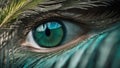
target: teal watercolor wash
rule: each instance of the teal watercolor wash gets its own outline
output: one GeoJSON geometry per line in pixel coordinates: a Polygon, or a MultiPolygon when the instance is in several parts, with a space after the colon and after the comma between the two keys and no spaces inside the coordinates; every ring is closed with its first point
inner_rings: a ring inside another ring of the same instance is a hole
{"type": "Polygon", "coordinates": [[[63,39],[64,37],[64,33],[65,35],[64,30],[62,23],[61,25],[59,21],[50,21],[48,22],[47,22],[44,24],[39,25],[38,27],[33,30],[33,36],[35,41],[38,45],[42,47],[46,47],[50,48],[51,47],[55,47],[59,45],[63,39]]]}

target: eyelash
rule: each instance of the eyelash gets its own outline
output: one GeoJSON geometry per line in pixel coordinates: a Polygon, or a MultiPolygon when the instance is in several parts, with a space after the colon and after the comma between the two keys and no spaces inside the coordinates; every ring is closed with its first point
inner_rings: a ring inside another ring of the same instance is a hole
{"type": "MultiPolygon", "coordinates": [[[[25,38],[29,31],[33,28],[38,25],[39,25],[41,24],[36,22],[39,22],[37,21],[42,22],[49,19],[60,19],[67,20],[75,22],[75,24],[81,25],[81,27],[86,27],[86,25],[88,29],[88,26],[84,23],[78,18],[79,19],[69,16],[67,16],[69,15],[71,14],[69,12],[68,14],[68,15],[67,15],[65,16],[64,16],[61,14],[65,12],[57,11],[59,12],[55,11],[51,11],[50,13],[50,11],[48,12],[42,13],[30,15],[31,16],[26,16],[20,19],[18,19],[22,22],[22,26],[25,27],[20,30],[22,30],[23,38],[25,38]],[[76,19],[77,19],[77,20],[76,21],[76,19]]],[[[23,15],[24,15],[24,14],[23,13],[23,15]]],[[[90,29],[90,28],[89,27],[89,29],[90,29]]]]}
{"type": "MultiPolygon", "coordinates": [[[[25,37],[29,31],[36,26],[42,24],[37,22],[44,22],[45,20],[54,19],[60,19],[72,21],[74,21],[74,19],[72,20],[72,18],[69,18],[65,16],[62,16],[59,14],[53,12],[51,13],[42,13],[42,15],[39,15],[35,16],[37,15],[30,17],[32,18],[26,18],[26,17],[22,19],[21,20],[24,25],[24,28],[25,26],[23,33],[25,37]],[[36,18],[36,20],[32,20],[35,19],[36,18]],[[26,21],[26,19],[27,19],[27,20],[26,21]],[[32,22],[29,22],[30,21],[32,22]],[[28,22],[30,23],[27,23],[28,22]]],[[[76,24],[80,24],[82,23],[77,23],[77,20],[76,22],[75,20],[76,24]]]]}

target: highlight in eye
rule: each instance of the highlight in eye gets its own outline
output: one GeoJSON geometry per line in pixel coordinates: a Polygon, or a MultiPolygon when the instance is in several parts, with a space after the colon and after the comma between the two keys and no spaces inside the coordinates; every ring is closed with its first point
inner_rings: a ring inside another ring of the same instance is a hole
{"type": "Polygon", "coordinates": [[[34,29],[32,31],[33,37],[35,41],[39,46],[48,48],[51,47],[55,47],[59,45],[62,41],[64,38],[65,34],[65,30],[64,25],[61,24],[61,22],[56,20],[57,21],[52,20],[54,21],[49,21],[42,24],[38,26],[34,29]]]}

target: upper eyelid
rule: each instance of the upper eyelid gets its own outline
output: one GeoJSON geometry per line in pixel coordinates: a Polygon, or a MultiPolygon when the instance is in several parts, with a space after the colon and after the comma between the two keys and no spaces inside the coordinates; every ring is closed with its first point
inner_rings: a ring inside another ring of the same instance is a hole
{"type": "MultiPolygon", "coordinates": [[[[28,25],[32,23],[33,24],[35,23],[35,17],[37,19],[38,18],[39,19],[41,17],[41,20],[39,20],[39,22],[42,22],[42,18],[44,19],[44,17],[48,15],[49,17],[46,17],[46,19],[52,17],[51,15],[48,14],[52,14],[53,16],[58,17],[58,16],[62,16],[61,18],[63,17],[63,18],[74,19],[75,20],[74,22],[77,22],[81,24],[86,24],[86,25],[89,25],[89,27],[93,27],[94,26],[96,28],[95,26],[99,27],[100,28],[99,26],[102,26],[104,23],[106,23],[106,21],[109,23],[113,22],[114,20],[111,20],[111,19],[108,20],[106,19],[105,20],[104,19],[102,20],[102,19],[99,19],[99,21],[98,21],[98,19],[96,20],[95,19],[90,19],[89,18],[87,19],[87,18],[82,18],[82,16],[80,14],[79,17],[76,17],[78,14],[75,14],[73,13],[72,15],[71,12],[69,13],[69,11],[66,12],[65,11],[60,11],[58,10],[57,12],[51,11],[51,12],[44,12],[44,13],[40,13],[40,14],[31,14],[30,17],[28,15],[27,18],[25,17],[25,18],[22,18],[22,22],[24,22],[25,25],[28,24],[28,25]],[[32,20],[33,22],[31,22],[32,20]],[[98,24],[97,22],[99,22],[98,24]],[[43,17],[40,16],[43,16],[43,17]],[[44,14],[46,14],[44,15],[44,14]],[[24,20],[26,20],[24,21],[24,20]],[[30,21],[30,22],[29,22],[30,21]],[[109,22],[108,21],[109,21],[109,22]],[[31,23],[30,22],[31,22],[31,23]]],[[[26,27],[28,27],[27,25],[26,27]]],[[[60,17],[59,18],[60,18],[60,17]]],[[[32,28],[32,27],[31,28],[32,28]]]]}
{"type": "MultiPolygon", "coordinates": [[[[91,12],[93,13],[90,12],[89,11],[89,10],[73,9],[75,8],[71,9],[65,10],[56,10],[44,12],[40,12],[32,11],[33,12],[29,11],[26,12],[22,14],[21,13],[20,20],[22,19],[26,19],[27,18],[29,20],[34,17],[35,18],[39,17],[43,18],[40,16],[46,16],[43,14],[48,14],[49,17],[49,12],[52,16],[52,14],[55,15],[55,14],[60,16],[64,18],[68,18],[67,17],[72,19],[72,18],[79,21],[79,22],[82,21],[94,21],[98,20],[101,21],[99,20],[104,21],[105,17],[107,19],[109,19],[111,18],[109,17],[105,16],[104,18],[104,15],[106,13],[99,13],[99,12],[98,10],[98,14],[96,9],[96,12],[91,12]],[[81,12],[76,12],[79,11],[81,12]],[[103,15],[103,16],[99,16],[102,15],[103,15]],[[93,14],[95,13],[97,14],[93,14]]],[[[119,19],[119,17],[115,18],[114,17],[110,19],[118,19],[119,19]]],[[[112,16],[111,14],[111,12],[109,16],[111,15],[112,16]]]]}
{"type": "MultiPolygon", "coordinates": [[[[54,14],[55,11],[55,13],[58,12],[58,14],[62,15],[63,17],[70,17],[72,19],[72,18],[76,20],[79,22],[83,21],[83,22],[86,22],[86,24],[91,24],[92,22],[97,22],[97,20],[101,20],[101,21],[104,21],[104,13],[103,13],[105,11],[99,12],[100,11],[102,10],[100,8],[101,8],[101,6],[100,7],[98,6],[99,7],[89,8],[87,10],[84,10],[84,9],[78,9],[76,10],[76,8],[71,8],[71,9],[60,9],[59,10],[57,9],[57,10],[51,10],[51,11],[44,12],[44,15],[45,13],[51,13],[52,12],[54,14]],[[103,16],[101,17],[98,16],[101,15],[103,13],[103,16]],[[91,10],[91,9],[94,10],[95,12],[92,11],[88,11],[91,10]],[[94,9],[100,9],[100,10],[94,10],[94,9]],[[103,17],[103,20],[99,18],[102,18],[103,17]],[[77,12],[77,11],[80,11],[80,12],[77,12]],[[66,12],[67,14],[64,13],[66,12]],[[97,13],[98,12],[98,13],[97,13]],[[72,14],[73,13],[73,14],[72,14]],[[95,13],[96,13],[96,14],[95,13]],[[76,18],[76,19],[75,19],[76,18]]],[[[26,11],[25,13],[21,14],[21,16],[20,16],[21,18],[20,19],[24,19],[26,21],[30,20],[31,18],[34,18],[34,19],[41,16],[41,15],[43,15],[43,12],[40,11],[28,10],[28,11],[26,11]],[[27,20],[27,19],[29,19],[27,20]]],[[[105,6],[103,7],[103,10],[105,9],[105,6]]],[[[105,15],[106,19],[108,18],[105,15]]],[[[98,21],[99,23],[100,21],[98,21]]],[[[114,19],[114,18],[111,18],[114,19]]],[[[106,11],[107,12],[107,10],[106,11]]],[[[109,10],[108,11],[109,12],[109,10]]],[[[120,15],[119,15],[120,16],[120,15]]],[[[115,19],[116,19],[116,18],[115,19]]]]}

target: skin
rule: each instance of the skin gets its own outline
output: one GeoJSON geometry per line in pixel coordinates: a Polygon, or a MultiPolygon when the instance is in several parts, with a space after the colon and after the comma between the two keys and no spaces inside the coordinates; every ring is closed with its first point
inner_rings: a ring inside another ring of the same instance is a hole
{"type": "MultiPolygon", "coordinates": [[[[10,23],[6,23],[5,25],[1,27],[0,32],[0,68],[118,68],[120,67],[119,63],[120,63],[120,23],[119,21],[120,15],[119,9],[120,5],[119,6],[120,1],[118,0],[97,0],[93,1],[87,0],[64,0],[59,2],[58,0],[53,0],[55,1],[45,1],[41,4],[40,4],[33,9],[29,9],[25,11],[16,18],[10,21],[10,23]],[[37,25],[38,25],[45,20],[50,19],[53,18],[58,18],[62,20],[68,20],[73,22],[74,23],[80,25],[78,26],[84,29],[84,33],[76,38],[74,40],[60,46],[53,48],[37,48],[33,47],[31,43],[26,41],[27,34],[37,25]]],[[[6,2],[1,6],[4,7],[6,2]]]]}

